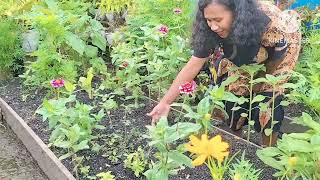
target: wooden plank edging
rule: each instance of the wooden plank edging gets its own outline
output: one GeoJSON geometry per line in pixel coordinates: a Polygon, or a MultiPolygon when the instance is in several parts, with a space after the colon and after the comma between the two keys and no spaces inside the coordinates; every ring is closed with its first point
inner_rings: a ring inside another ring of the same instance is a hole
{"type": "Polygon", "coordinates": [[[59,160],[54,154],[47,146],[24,121],[1,97],[0,99],[0,108],[4,117],[4,121],[8,124],[13,131],[22,142],[43,171],[47,176],[51,180],[76,180],[73,176],[63,164],[59,160]]]}

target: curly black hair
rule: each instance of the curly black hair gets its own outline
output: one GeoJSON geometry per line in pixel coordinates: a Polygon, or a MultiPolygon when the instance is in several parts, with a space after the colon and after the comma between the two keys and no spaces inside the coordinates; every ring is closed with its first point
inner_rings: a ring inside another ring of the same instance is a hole
{"type": "Polygon", "coordinates": [[[230,10],[231,10],[234,16],[234,20],[232,26],[231,32],[228,38],[233,44],[240,45],[251,45],[259,43],[261,40],[262,33],[265,31],[266,26],[270,19],[266,15],[265,13],[260,10],[256,1],[257,0],[198,0],[198,7],[195,20],[193,24],[192,40],[192,44],[191,44],[194,49],[200,49],[209,44],[214,44],[215,47],[220,41],[221,43],[221,38],[214,32],[210,29],[204,16],[204,9],[210,4],[214,2],[221,4],[225,6],[230,10]]]}

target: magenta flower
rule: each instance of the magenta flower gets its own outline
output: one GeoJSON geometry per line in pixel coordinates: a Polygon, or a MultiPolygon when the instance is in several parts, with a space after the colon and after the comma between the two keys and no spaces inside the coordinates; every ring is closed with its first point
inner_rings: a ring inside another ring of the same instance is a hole
{"type": "Polygon", "coordinates": [[[53,88],[59,88],[64,86],[64,80],[62,79],[55,79],[50,82],[50,83],[53,88]]]}
{"type": "Polygon", "coordinates": [[[122,67],[126,68],[127,66],[128,68],[129,63],[126,61],[122,63],[122,67]]]}
{"type": "Polygon", "coordinates": [[[181,14],[182,13],[182,9],[178,8],[176,8],[172,11],[176,14],[181,14]]]}
{"type": "Polygon", "coordinates": [[[158,29],[158,31],[164,35],[165,35],[169,32],[169,28],[167,26],[163,25],[161,25],[158,29]]]}
{"type": "Polygon", "coordinates": [[[179,87],[180,93],[183,94],[188,94],[188,95],[192,94],[195,90],[197,86],[196,82],[194,81],[190,82],[184,84],[180,86],[179,87]]]}

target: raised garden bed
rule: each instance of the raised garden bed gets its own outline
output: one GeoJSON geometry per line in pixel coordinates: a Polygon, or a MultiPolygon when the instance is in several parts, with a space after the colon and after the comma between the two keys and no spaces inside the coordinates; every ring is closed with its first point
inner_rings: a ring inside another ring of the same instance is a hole
{"type": "MultiPolygon", "coordinates": [[[[122,135],[126,134],[130,139],[128,141],[127,147],[123,146],[111,146],[107,148],[115,148],[110,150],[115,150],[119,153],[125,151],[129,152],[132,147],[136,148],[139,146],[147,148],[147,143],[141,136],[147,132],[145,126],[150,124],[150,118],[145,114],[152,109],[153,105],[148,102],[150,101],[145,101],[146,107],[138,109],[133,111],[125,117],[124,110],[120,109],[111,112],[112,123],[109,119],[105,119],[100,123],[108,128],[100,132],[101,137],[95,142],[103,146],[108,146],[104,140],[109,139],[110,141],[110,135],[117,133],[118,135],[122,135]],[[106,137],[102,138],[104,134],[106,137]]],[[[41,117],[35,115],[34,113],[41,104],[41,100],[45,97],[45,92],[28,92],[24,90],[19,80],[15,79],[7,83],[2,83],[0,90],[0,95],[24,120],[41,139],[44,143],[48,144],[50,133],[47,122],[43,122],[41,117]],[[26,100],[22,100],[26,93],[30,93],[26,100]]],[[[139,179],[128,169],[124,168],[123,159],[119,158],[116,162],[112,162],[105,157],[106,152],[95,154],[92,149],[90,149],[81,151],[78,156],[83,156],[84,158],[82,165],[91,167],[88,175],[94,176],[100,172],[112,171],[115,176],[119,179],[139,179]]],[[[264,169],[260,179],[272,179],[273,169],[264,165],[256,155],[256,150],[260,148],[256,145],[249,144],[239,138],[236,138],[217,130],[214,133],[222,134],[224,140],[230,143],[230,152],[232,154],[240,150],[246,150],[246,158],[252,162],[257,169],[264,169]]],[[[205,166],[200,167],[202,168],[192,169],[187,168],[180,171],[178,176],[173,176],[169,179],[209,179],[211,178],[210,174],[205,166]]],[[[73,164],[69,158],[62,161],[64,165],[75,177],[77,176],[74,170],[74,162],[73,164]]],[[[64,152],[53,147],[52,150],[57,157],[61,156],[64,152]]],[[[78,94],[79,98],[80,98],[87,103],[95,103],[90,101],[82,94],[78,94]]],[[[87,179],[80,173],[78,173],[78,179],[87,179]]],[[[119,139],[117,139],[113,136],[116,140],[115,144],[119,143],[119,139]]]]}

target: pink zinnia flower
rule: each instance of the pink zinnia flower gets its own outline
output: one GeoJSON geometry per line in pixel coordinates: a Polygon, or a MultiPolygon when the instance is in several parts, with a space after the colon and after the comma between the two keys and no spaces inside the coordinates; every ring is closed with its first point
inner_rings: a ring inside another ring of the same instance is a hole
{"type": "Polygon", "coordinates": [[[182,13],[182,9],[178,8],[176,8],[172,11],[176,14],[181,14],[182,13]]]}
{"type": "Polygon", "coordinates": [[[192,94],[195,90],[197,86],[196,82],[195,81],[191,81],[193,82],[189,82],[184,84],[180,86],[179,87],[180,93],[184,94],[188,94],[188,95],[192,94]]]}
{"type": "Polygon", "coordinates": [[[64,80],[62,79],[55,79],[50,82],[50,83],[53,88],[59,88],[64,86],[64,80]]]}
{"type": "Polygon", "coordinates": [[[126,61],[122,63],[122,67],[126,68],[127,66],[128,68],[129,63],[126,61]]]}
{"type": "Polygon", "coordinates": [[[161,25],[158,29],[159,32],[165,35],[169,32],[169,28],[166,26],[165,25],[161,25]]]}

